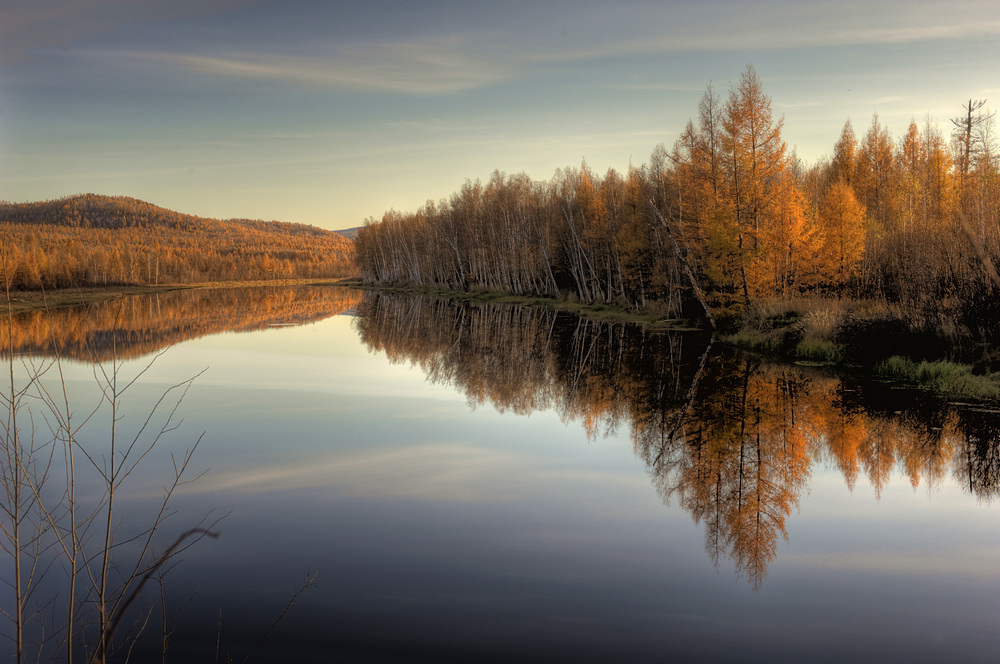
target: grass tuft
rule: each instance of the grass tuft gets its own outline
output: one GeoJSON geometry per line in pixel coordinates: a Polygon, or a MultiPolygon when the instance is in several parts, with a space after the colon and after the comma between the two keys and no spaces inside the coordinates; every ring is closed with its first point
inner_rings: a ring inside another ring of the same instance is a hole
{"type": "Polygon", "coordinates": [[[838,364],[842,362],[843,358],[843,353],[841,347],[831,341],[825,339],[809,338],[805,338],[796,345],[795,352],[796,359],[813,363],[832,364],[838,364]]]}
{"type": "Polygon", "coordinates": [[[892,356],[875,366],[875,374],[884,380],[915,385],[939,394],[947,398],[978,401],[992,401],[1000,399],[1000,374],[974,374],[970,366],[944,361],[927,362],[923,361],[918,363],[908,358],[897,356],[892,356]]]}

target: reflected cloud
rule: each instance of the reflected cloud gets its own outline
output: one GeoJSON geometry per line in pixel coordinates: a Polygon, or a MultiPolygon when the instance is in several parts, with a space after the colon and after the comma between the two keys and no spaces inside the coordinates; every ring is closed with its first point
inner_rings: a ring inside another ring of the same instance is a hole
{"type": "MultiPolygon", "coordinates": [[[[638,327],[583,319],[553,310],[327,287],[198,290],[130,298],[110,305],[16,317],[0,350],[43,356],[54,343],[63,357],[101,360],[111,339],[117,357],[138,357],[172,343],[227,331],[265,330],[294,337],[293,352],[267,353],[223,339],[204,341],[185,357],[196,365],[228,363],[227,378],[235,388],[323,394],[378,395],[383,418],[398,415],[393,396],[419,400],[405,416],[411,427],[426,418],[437,425],[448,413],[430,406],[435,398],[465,398],[468,404],[526,416],[538,411],[551,411],[564,422],[578,422],[592,440],[621,431],[649,476],[601,468],[568,471],[556,449],[544,463],[520,444],[490,446],[480,437],[461,439],[455,429],[430,441],[397,432],[363,436],[364,448],[334,452],[334,443],[262,467],[250,455],[241,468],[227,458],[224,470],[211,472],[186,490],[190,493],[253,494],[312,491],[373,499],[394,498],[455,503],[530,503],[557,486],[580,488],[613,510],[615,493],[648,481],[662,501],[679,505],[704,531],[706,553],[715,564],[727,559],[754,588],[760,587],[818,466],[835,471],[849,489],[867,481],[877,501],[902,475],[904,488],[956,486],[969,504],[1000,498],[1000,412],[938,402],[925,395],[901,398],[898,391],[787,365],[772,365],[693,333],[651,333],[638,327]],[[329,328],[288,327],[348,311],[357,313],[343,325],[355,329],[367,350],[389,358],[381,376],[371,376],[367,355],[339,359],[334,373],[322,348],[338,343],[329,328]]],[[[253,411],[259,422],[307,420],[309,411],[350,410],[350,404],[326,400],[305,404],[294,394],[288,402],[265,397],[253,411]]],[[[879,571],[883,556],[838,557],[834,552],[817,564],[879,571]]],[[[268,447],[281,438],[254,428],[252,434],[268,447]]],[[[176,356],[170,371],[186,371],[186,365],[176,356]]],[[[338,433],[325,428],[320,440],[338,433]]]]}
{"type": "Polygon", "coordinates": [[[605,485],[634,484],[634,475],[537,468],[537,459],[526,459],[516,453],[458,442],[441,442],[345,454],[339,453],[335,457],[298,459],[280,466],[235,468],[209,473],[189,489],[187,493],[210,493],[217,492],[256,493],[333,488],[337,492],[364,498],[399,498],[457,503],[493,503],[520,500],[530,493],[533,486],[573,481],[605,485]],[[520,478],[519,482],[511,484],[510,477],[520,478]]]}

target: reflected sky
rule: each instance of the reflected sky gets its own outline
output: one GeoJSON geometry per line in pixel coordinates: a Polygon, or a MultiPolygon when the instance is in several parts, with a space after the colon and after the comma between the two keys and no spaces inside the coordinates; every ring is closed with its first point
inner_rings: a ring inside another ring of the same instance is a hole
{"type": "MultiPolygon", "coordinates": [[[[205,475],[178,495],[170,525],[176,532],[205,516],[222,516],[219,540],[199,542],[168,575],[167,597],[180,605],[172,647],[175,662],[214,656],[220,614],[225,624],[221,650],[240,660],[283,609],[306,576],[318,570],[317,586],[307,590],[250,661],[639,661],[832,661],[845,659],[904,661],[980,660],[994,652],[1000,620],[1000,532],[995,505],[975,500],[951,476],[915,487],[898,467],[877,492],[862,472],[850,489],[841,471],[827,462],[813,465],[807,488],[787,518],[788,540],[780,539],[766,581],[756,590],[739,577],[731,560],[706,556],[706,530],[674,499],[663,502],[626,426],[606,435],[588,436],[582,424],[551,409],[520,415],[483,404],[471,408],[464,393],[445,383],[433,383],[409,361],[393,362],[362,344],[352,316],[340,315],[306,325],[218,335],[177,343],[160,356],[129,393],[123,426],[131,427],[165,388],[201,372],[179,409],[184,421],[130,483],[122,514],[127,523],[140,523],[154,505],[171,457],[205,432],[193,465],[205,475]]],[[[93,383],[92,366],[65,362],[72,389],[83,396],[93,383]]],[[[133,375],[149,358],[127,362],[122,374],[133,375]]],[[[100,424],[95,422],[90,440],[100,440],[100,424]]]]}

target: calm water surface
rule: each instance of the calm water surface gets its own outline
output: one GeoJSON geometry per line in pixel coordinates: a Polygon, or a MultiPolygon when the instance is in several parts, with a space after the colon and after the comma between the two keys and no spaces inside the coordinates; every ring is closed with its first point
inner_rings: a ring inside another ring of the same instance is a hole
{"type": "MultiPolygon", "coordinates": [[[[762,362],[693,334],[657,335],[550,312],[323,289],[267,289],[134,301],[124,315],[121,307],[49,323],[44,334],[26,320],[14,346],[41,355],[51,330],[63,330],[63,365],[75,404],[96,402],[92,359],[108,363],[106,329],[118,329],[122,376],[135,376],[161,353],[125,396],[125,427],[134,427],[166,388],[200,373],[177,411],[184,421],[142,464],[121,498],[124,528],[138,528],[170,474],[170,459],[204,434],[192,466],[204,475],[174,498],[168,538],[210,515],[222,537],[188,548],[164,585],[174,627],[170,650],[174,661],[223,661],[252,654],[250,661],[834,661],[989,661],[1000,647],[1000,525],[996,505],[1000,472],[1000,416],[988,410],[948,405],[867,382],[762,362]],[[262,643],[254,647],[308,577],[319,575],[262,643]]],[[[104,430],[96,419],[87,430],[96,447],[104,430]]]]}

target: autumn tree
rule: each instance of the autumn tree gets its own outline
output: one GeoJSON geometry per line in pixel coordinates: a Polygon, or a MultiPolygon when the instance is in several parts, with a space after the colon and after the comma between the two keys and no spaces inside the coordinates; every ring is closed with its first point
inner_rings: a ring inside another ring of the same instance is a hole
{"type": "Polygon", "coordinates": [[[785,144],[781,134],[783,119],[773,120],[770,99],[763,91],[763,86],[753,67],[748,65],[737,84],[732,88],[723,112],[721,143],[723,153],[722,168],[724,174],[723,203],[726,212],[718,221],[729,218],[735,233],[736,257],[744,302],[772,293],[786,293],[802,237],[804,201],[791,182],[785,144]]]}
{"type": "Polygon", "coordinates": [[[725,306],[742,290],[744,273],[741,257],[741,233],[734,216],[725,203],[725,166],[723,162],[723,103],[710,84],[699,103],[698,125],[690,120],[674,146],[671,158],[674,163],[673,175],[675,196],[658,204],[665,212],[664,219],[674,221],[674,236],[679,248],[690,262],[694,263],[710,285],[710,295],[717,304],[725,306]]]}
{"type": "Polygon", "coordinates": [[[898,225],[898,217],[894,214],[896,173],[895,149],[887,128],[880,123],[876,112],[859,148],[857,165],[852,183],[856,197],[866,210],[868,228],[865,235],[866,240],[864,268],[865,281],[873,294],[884,295],[887,291],[883,272],[881,268],[897,258],[890,251],[891,237],[898,225]]]}
{"type": "Polygon", "coordinates": [[[845,179],[837,178],[823,196],[819,217],[822,233],[821,260],[827,283],[837,290],[842,289],[855,276],[861,263],[864,246],[864,234],[865,210],[855,197],[853,190],[845,179]]]}
{"type": "Polygon", "coordinates": [[[840,180],[851,186],[857,166],[858,156],[858,147],[856,137],[849,118],[845,123],[840,136],[834,147],[834,154],[828,172],[830,183],[840,180]]]}

